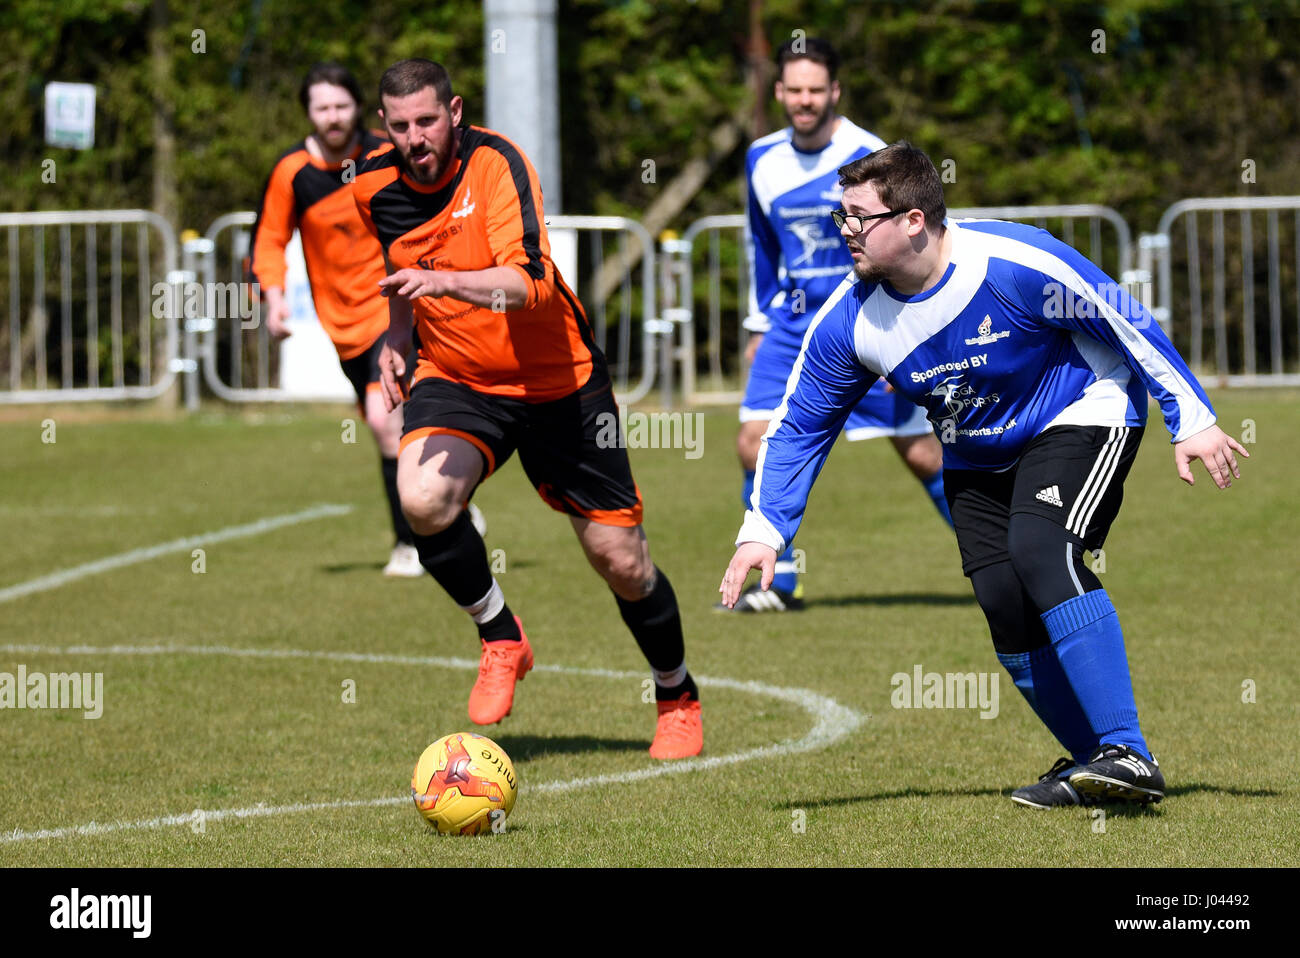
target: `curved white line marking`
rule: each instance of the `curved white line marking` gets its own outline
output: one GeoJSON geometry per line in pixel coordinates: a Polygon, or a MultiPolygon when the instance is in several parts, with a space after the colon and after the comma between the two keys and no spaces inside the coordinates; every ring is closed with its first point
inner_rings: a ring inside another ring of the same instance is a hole
{"type": "MultiPolygon", "coordinates": [[[[699,685],[774,697],[803,708],[816,720],[812,729],[801,738],[724,755],[681,760],[630,771],[529,785],[529,792],[571,791],[599,785],[625,784],[667,775],[689,773],[764,758],[817,750],[846,737],[869,717],[839,704],[833,699],[805,689],[784,687],[722,677],[697,676],[699,685]]],[[[89,655],[100,654],[127,655],[187,654],[266,658],[309,658],[353,662],[418,665],[477,670],[478,661],[466,659],[284,649],[254,649],[219,646],[89,646],[51,647],[35,645],[2,645],[0,653],[89,655]]],[[[0,836],[0,844],[190,825],[200,819],[206,823],[323,810],[398,805],[411,801],[407,796],[372,799],[206,810],[127,822],[97,823],[32,831],[17,829],[0,836]]],[[[642,672],[582,668],[540,664],[533,671],[618,679],[642,679],[642,672]]]]}
{"type": "Polygon", "coordinates": [[[301,512],[267,518],[243,525],[228,527],[212,532],[133,550],[66,569],[5,588],[0,590],[0,603],[35,593],[55,589],[73,581],[99,573],[149,560],[170,553],[184,552],[200,546],[261,534],[281,527],[324,517],[345,515],[353,510],[351,505],[324,504],[301,512]]]}

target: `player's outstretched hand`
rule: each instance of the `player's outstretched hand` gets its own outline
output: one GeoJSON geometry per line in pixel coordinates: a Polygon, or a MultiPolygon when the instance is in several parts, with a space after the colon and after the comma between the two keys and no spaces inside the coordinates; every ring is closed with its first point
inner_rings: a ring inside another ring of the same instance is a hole
{"type": "Polygon", "coordinates": [[[1194,485],[1194,479],[1189,462],[1197,459],[1201,461],[1218,487],[1223,490],[1231,485],[1233,477],[1241,478],[1234,451],[1247,459],[1250,455],[1241,444],[1214,425],[1174,444],[1175,459],[1179,477],[1189,485],[1194,485]]]}
{"type": "Polygon", "coordinates": [[[412,302],[421,297],[430,296],[438,297],[444,295],[445,291],[437,271],[405,268],[393,273],[380,280],[381,295],[402,297],[412,302]]]}
{"type": "Polygon", "coordinates": [[[386,411],[390,412],[402,404],[406,398],[404,385],[406,372],[406,359],[411,347],[411,338],[408,332],[404,342],[397,342],[390,334],[386,336],[378,360],[380,376],[380,384],[386,411]]]}
{"type": "Polygon", "coordinates": [[[721,601],[728,609],[733,608],[741,593],[750,570],[757,568],[761,570],[760,584],[764,591],[769,588],[773,579],[777,554],[771,547],[755,542],[746,542],[739,546],[730,563],[719,588],[722,597],[721,601]]]}

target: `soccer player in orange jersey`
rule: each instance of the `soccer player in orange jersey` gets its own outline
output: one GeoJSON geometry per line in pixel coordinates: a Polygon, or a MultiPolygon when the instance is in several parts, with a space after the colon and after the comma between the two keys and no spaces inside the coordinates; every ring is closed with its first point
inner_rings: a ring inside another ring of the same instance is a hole
{"type": "Polygon", "coordinates": [[[300,98],[314,131],[280,156],[268,180],[254,230],[251,268],[265,298],[268,333],[277,340],[290,336],[290,308],[285,295],[285,248],[296,227],[300,233],[317,316],[336,347],[339,358],[380,450],[382,474],[396,542],[385,575],[415,577],[423,574],[396,491],[397,455],[402,423],[401,410],[387,410],[379,390],[378,358],[388,321],[388,306],[375,285],[387,274],[379,244],[361,224],[349,187],[360,159],[385,141],[361,127],[361,91],[353,75],[339,64],[318,64],[309,71],[300,88],[300,98]]]}
{"type": "Polygon", "coordinates": [[[395,306],[380,361],[382,391],[390,408],[401,406],[413,320],[418,324],[419,357],[409,395],[398,465],[398,491],[423,565],[476,624],[482,651],[478,678],[469,697],[469,717],[478,724],[496,723],[511,712],[515,685],[534,664],[529,642],[490,570],[485,548],[465,517],[464,507],[479,484],[517,451],[526,474],[548,506],[567,515],[589,560],[613,591],[620,612],[652,668],[659,716],[650,755],[667,760],[698,754],[703,744],[697,687],[686,668],[680,615],[672,586],[651,560],[642,524],[642,503],[624,448],[600,440],[602,423],[618,422],[611,380],[582,308],[551,260],[537,174],[519,148],[498,133],[462,123],[463,105],[443,66],[418,58],[397,63],[384,73],[380,86],[381,114],[393,143],[366,156],[352,189],[362,218],[384,248],[390,274],[379,284],[395,306]]]}

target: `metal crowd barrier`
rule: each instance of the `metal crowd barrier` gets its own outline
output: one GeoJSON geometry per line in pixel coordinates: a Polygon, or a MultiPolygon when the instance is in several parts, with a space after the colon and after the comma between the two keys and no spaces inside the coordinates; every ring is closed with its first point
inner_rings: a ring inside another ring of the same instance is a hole
{"type": "MultiPolygon", "coordinates": [[[[744,351],[747,335],[741,326],[748,312],[748,267],[744,244],[745,216],[737,214],[705,217],[691,224],[680,239],[665,240],[661,250],[674,259],[671,303],[666,296],[662,311],[665,319],[674,319],[684,327],[681,347],[683,394],[686,404],[739,403],[745,375],[744,351]],[[703,261],[702,288],[697,288],[697,264],[703,261]],[[697,385],[697,374],[705,378],[704,386],[697,385]]],[[[1132,291],[1145,302],[1151,301],[1150,277],[1133,269],[1131,231],[1121,216],[1112,208],[1091,204],[956,208],[948,210],[951,218],[994,218],[1029,222],[1049,230],[1125,283],[1138,286],[1132,291]]]]}
{"type": "MultiPolygon", "coordinates": [[[[628,405],[640,401],[653,389],[660,369],[671,373],[669,342],[674,328],[662,321],[656,311],[656,247],[648,230],[637,220],[614,216],[551,215],[546,221],[553,257],[564,280],[583,304],[596,342],[608,359],[618,402],[628,405]]],[[[671,405],[671,395],[665,395],[666,405],[671,405]]]]}
{"type": "MultiPolygon", "coordinates": [[[[0,319],[0,403],[156,398],[170,390],[181,372],[187,406],[197,408],[201,381],[211,393],[228,402],[303,399],[278,387],[278,354],[248,299],[244,269],[254,214],[240,211],[217,218],[202,237],[179,246],[170,225],[149,210],[0,213],[0,309],[8,304],[8,320],[0,319]]],[[[1031,222],[1050,230],[1131,288],[1164,326],[1195,370],[1229,386],[1300,384],[1300,197],[1186,199],[1168,207],[1156,232],[1138,237],[1136,269],[1131,231],[1118,212],[1097,204],[950,209],[953,218],[998,218],[1031,222]]],[[[556,216],[548,221],[554,259],[587,311],[596,343],[607,354],[620,403],[637,403],[658,386],[664,407],[680,396],[687,404],[740,401],[749,281],[742,215],[706,216],[657,248],[642,223],[624,217],[556,216]]]]}
{"type": "MultiPolygon", "coordinates": [[[[187,343],[195,343],[191,336],[198,337],[197,346],[204,384],[222,400],[240,402],[304,400],[312,397],[289,395],[278,386],[278,346],[274,351],[265,324],[260,321],[260,303],[253,323],[236,311],[223,316],[206,315],[186,322],[187,343]]],[[[184,243],[184,255],[211,289],[247,282],[246,264],[250,254],[251,226],[256,222],[256,213],[242,211],[225,214],[212,222],[202,238],[184,243]]],[[[227,301],[221,297],[213,297],[216,302],[227,301]]]]}
{"type": "MultiPolygon", "coordinates": [[[[569,216],[555,215],[547,220],[553,255],[567,284],[577,293],[586,310],[596,344],[606,353],[620,403],[635,403],[652,390],[663,350],[658,349],[659,336],[668,331],[655,319],[655,247],[649,232],[637,221],[621,217],[569,216]]],[[[205,384],[220,398],[231,401],[302,400],[302,395],[289,396],[276,385],[277,354],[262,323],[253,327],[241,316],[219,318],[206,316],[186,321],[187,336],[202,336],[198,346],[205,384]]],[[[212,223],[203,239],[185,243],[185,255],[208,284],[237,283],[245,279],[242,266],[249,252],[250,230],[256,215],[251,212],[233,212],[220,217],[212,223]]]]}
{"type": "Polygon", "coordinates": [[[167,392],[184,363],[178,356],[177,320],[185,292],[185,277],[177,268],[177,242],[170,224],[153,212],[141,210],[105,210],[14,213],[0,214],[0,236],[5,236],[6,254],[0,269],[0,303],[8,303],[8,318],[0,328],[0,376],[5,376],[0,403],[153,399],[167,392]]]}
{"type": "Polygon", "coordinates": [[[1174,341],[1195,371],[1215,376],[1226,386],[1300,385],[1300,374],[1293,372],[1300,357],[1300,196],[1185,199],[1170,206],[1161,217],[1156,234],[1141,237],[1143,255],[1157,264],[1159,297],[1158,316],[1172,327],[1174,341]],[[1295,312],[1284,321],[1283,285],[1291,287],[1286,300],[1295,312]],[[1208,217],[1208,244],[1203,238],[1202,227],[1208,217]],[[1259,304],[1267,301],[1266,324],[1259,304]]]}

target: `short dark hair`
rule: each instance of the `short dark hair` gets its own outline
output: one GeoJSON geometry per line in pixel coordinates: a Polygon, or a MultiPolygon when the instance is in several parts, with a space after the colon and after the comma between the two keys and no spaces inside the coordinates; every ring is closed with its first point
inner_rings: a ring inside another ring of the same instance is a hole
{"type": "Polygon", "coordinates": [[[406,97],[426,88],[432,87],[443,106],[449,106],[453,95],[450,77],[446,69],[441,65],[428,59],[412,58],[395,63],[384,72],[379,85],[380,102],[382,107],[383,97],[406,97]]]}
{"type": "Polygon", "coordinates": [[[364,102],[359,84],[351,72],[336,62],[318,62],[311,67],[302,82],[299,93],[299,98],[304,110],[308,109],[310,101],[310,88],[315,85],[325,83],[346,89],[358,107],[357,115],[360,126],[361,108],[364,102]]]}
{"type": "Polygon", "coordinates": [[[931,160],[923,151],[903,139],[838,168],[839,184],[844,188],[871,183],[883,204],[890,209],[919,209],[925,214],[927,227],[936,228],[941,226],[947,213],[940,176],[931,160]]]}
{"type": "Polygon", "coordinates": [[[784,66],[790,62],[805,59],[826,66],[831,82],[835,81],[840,63],[839,56],[831,44],[823,39],[799,36],[793,38],[782,45],[777,52],[776,61],[778,80],[783,74],[784,66]]]}

